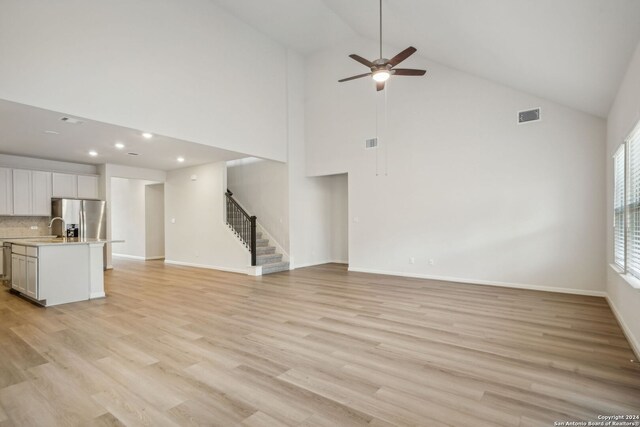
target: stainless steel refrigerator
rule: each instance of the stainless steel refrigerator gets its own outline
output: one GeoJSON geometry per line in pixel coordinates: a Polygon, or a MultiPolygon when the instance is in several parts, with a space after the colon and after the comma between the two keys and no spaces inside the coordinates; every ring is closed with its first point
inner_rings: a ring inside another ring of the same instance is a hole
{"type": "Polygon", "coordinates": [[[99,200],[57,199],[52,199],[52,217],[61,217],[64,221],[64,229],[61,221],[54,221],[52,228],[52,233],[61,236],[66,237],[72,234],[76,237],[84,239],[106,239],[106,202],[99,200]]]}

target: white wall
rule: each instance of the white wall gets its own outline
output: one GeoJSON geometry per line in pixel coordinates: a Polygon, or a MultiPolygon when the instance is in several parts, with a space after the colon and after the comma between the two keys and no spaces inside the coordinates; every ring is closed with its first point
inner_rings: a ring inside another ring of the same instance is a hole
{"type": "Polygon", "coordinates": [[[247,158],[227,162],[227,186],[233,193],[234,199],[251,215],[257,216],[257,221],[277,242],[285,252],[289,253],[289,194],[288,167],[286,163],[254,158],[247,158]]]}
{"type": "Polygon", "coordinates": [[[0,98],[100,121],[281,161],[286,160],[286,52],[284,48],[207,0],[154,0],[91,2],[68,0],[45,2],[34,0],[4,0],[0,15],[0,57],[4,66],[0,67],[0,98]]]}
{"type": "MultiPolygon", "coordinates": [[[[112,178],[122,178],[151,181],[158,183],[164,182],[166,178],[166,172],[158,170],[139,168],[110,164],[98,165],[97,169],[100,175],[100,188],[101,196],[106,202],[107,240],[113,239],[112,228],[112,192],[111,188],[112,178]]],[[[118,253],[118,247],[122,243],[108,244],[105,245],[104,258],[105,267],[109,269],[112,268],[112,251],[118,253]]]]}
{"type": "Polygon", "coordinates": [[[347,174],[340,174],[331,176],[325,178],[330,180],[330,194],[329,198],[330,216],[331,261],[348,264],[348,225],[349,221],[348,206],[348,178],[347,174]]]}
{"type": "Polygon", "coordinates": [[[146,256],[146,243],[145,238],[146,234],[145,217],[145,192],[146,186],[151,182],[133,179],[111,178],[111,228],[112,238],[116,240],[125,240],[125,242],[115,245],[112,252],[116,254],[135,257],[144,259],[146,256]]]}
{"type": "MultiPolygon", "coordinates": [[[[607,239],[607,248],[606,259],[609,264],[613,263],[613,187],[613,165],[612,156],[640,119],[640,43],[635,52],[608,117],[607,128],[607,147],[606,158],[607,172],[606,177],[607,199],[606,205],[607,219],[606,225],[607,239]]],[[[609,300],[619,317],[629,339],[635,347],[636,354],[640,355],[640,290],[633,289],[620,275],[611,268],[607,268],[607,292],[609,300]]]]}
{"type": "Polygon", "coordinates": [[[99,172],[97,166],[93,165],[55,161],[35,158],[11,155],[4,154],[0,154],[0,166],[12,168],[19,168],[63,172],[85,174],[98,174],[99,172]]]}
{"type": "Polygon", "coordinates": [[[145,257],[148,259],[158,259],[164,257],[165,250],[164,227],[164,184],[150,184],[145,187],[145,257]]]}
{"type": "Polygon", "coordinates": [[[288,61],[287,76],[288,88],[287,92],[288,100],[288,155],[290,238],[290,258],[291,268],[297,268],[334,261],[331,242],[331,217],[329,209],[331,200],[331,180],[323,178],[307,177],[305,165],[306,154],[305,133],[305,90],[304,86],[305,78],[305,69],[304,58],[292,51],[288,51],[287,55],[288,61]]]}
{"type": "Polygon", "coordinates": [[[226,162],[219,162],[200,166],[169,171],[165,185],[165,262],[204,267],[245,273],[250,270],[250,253],[224,223],[224,194],[226,190],[226,162]]]}
{"type": "Polygon", "coordinates": [[[604,157],[605,122],[598,118],[413,56],[404,66],[429,68],[426,77],[393,77],[387,90],[377,95],[369,78],[338,84],[337,79],[367,71],[346,56],[354,51],[369,57],[375,53],[375,43],[356,39],[351,43],[311,55],[306,63],[306,146],[307,172],[311,175],[349,173],[349,264],[352,269],[484,283],[498,283],[600,294],[604,289],[605,216],[604,157]],[[387,145],[387,174],[376,175],[376,150],[364,150],[364,140],[376,135],[376,106],[387,96],[388,126],[380,147],[387,145]],[[543,121],[534,124],[516,125],[516,112],[530,107],[542,107],[543,121]]]}

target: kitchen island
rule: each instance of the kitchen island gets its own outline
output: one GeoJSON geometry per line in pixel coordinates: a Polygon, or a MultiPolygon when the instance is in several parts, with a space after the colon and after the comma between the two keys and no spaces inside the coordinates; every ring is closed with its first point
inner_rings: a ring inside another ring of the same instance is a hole
{"type": "Polygon", "coordinates": [[[103,248],[106,243],[116,243],[122,241],[112,241],[96,239],[64,238],[34,238],[32,239],[2,239],[6,243],[11,243],[11,287],[13,291],[43,306],[50,306],[105,297],[103,271],[103,248]]]}

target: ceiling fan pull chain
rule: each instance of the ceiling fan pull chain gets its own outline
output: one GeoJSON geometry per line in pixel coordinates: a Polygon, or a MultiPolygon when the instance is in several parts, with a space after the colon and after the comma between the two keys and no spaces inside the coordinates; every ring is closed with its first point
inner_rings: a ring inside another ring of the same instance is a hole
{"type": "Polygon", "coordinates": [[[384,176],[388,176],[388,141],[391,139],[388,137],[390,133],[389,131],[388,118],[388,90],[384,90],[384,135],[385,135],[383,143],[384,154],[384,176]]]}

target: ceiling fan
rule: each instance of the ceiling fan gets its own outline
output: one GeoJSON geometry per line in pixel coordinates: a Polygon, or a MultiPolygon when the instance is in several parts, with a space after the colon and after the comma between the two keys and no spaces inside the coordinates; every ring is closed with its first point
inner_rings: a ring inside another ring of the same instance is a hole
{"type": "Polygon", "coordinates": [[[339,82],[344,82],[370,76],[375,80],[377,92],[383,90],[385,86],[385,82],[393,75],[402,76],[421,76],[425,74],[426,70],[415,69],[393,68],[417,51],[415,47],[409,47],[390,59],[384,58],[382,54],[382,0],[380,0],[380,58],[374,61],[370,61],[358,55],[354,54],[349,55],[349,57],[370,68],[371,72],[354,76],[339,80],[339,82]]]}

